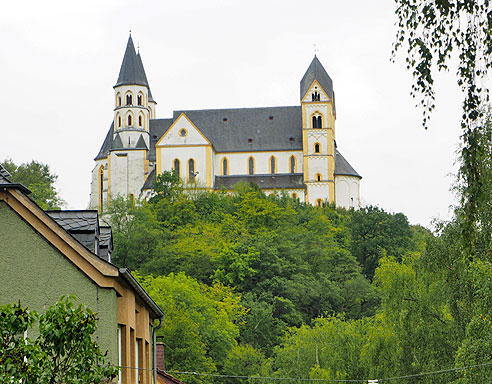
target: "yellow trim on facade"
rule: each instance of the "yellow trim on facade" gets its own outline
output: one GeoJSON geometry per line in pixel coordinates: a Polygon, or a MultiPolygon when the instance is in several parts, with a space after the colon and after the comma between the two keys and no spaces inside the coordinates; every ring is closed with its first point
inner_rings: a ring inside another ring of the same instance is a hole
{"type": "Polygon", "coordinates": [[[316,110],[312,112],[309,118],[310,125],[310,129],[317,130],[322,129],[326,129],[326,118],[323,112],[318,111],[320,110],[316,110]],[[314,128],[312,122],[313,122],[313,118],[314,116],[318,117],[318,114],[321,118],[321,127],[317,128],[314,128]]]}
{"type": "Polygon", "coordinates": [[[165,145],[160,145],[159,148],[173,148],[180,147],[184,148],[193,147],[210,147],[210,144],[181,144],[171,145],[167,144],[165,145]]]}
{"type": "Polygon", "coordinates": [[[206,186],[209,188],[213,187],[212,186],[212,149],[209,145],[206,149],[206,186]]]}
{"type": "Polygon", "coordinates": [[[326,103],[326,101],[317,101],[313,102],[312,100],[310,101],[304,100],[308,94],[310,94],[313,87],[316,85],[320,88],[319,89],[329,101],[330,102],[332,101],[330,97],[327,94],[325,90],[321,87],[320,83],[316,80],[314,80],[309,87],[308,87],[306,92],[301,99],[301,102],[304,103],[326,103]]]}
{"type": "Polygon", "coordinates": [[[276,150],[278,151],[272,150],[260,150],[248,151],[228,152],[216,152],[216,155],[233,155],[237,154],[238,155],[242,155],[250,153],[274,153],[279,154],[286,153],[290,154],[291,153],[303,153],[301,152],[303,151],[298,149],[293,151],[289,150],[276,150]]]}
{"type": "Polygon", "coordinates": [[[162,157],[161,150],[160,148],[156,148],[156,176],[162,174],[162,157]]]}
{"type": "Polygon", "coordinates": [[[104,165],[99,166],[98,177],[98,182],[99,208],[99,212],[101,213],[103,212],[104,196],[104,165]]]}
{"type": "Polygon", "coordinates": [[[107,203],[108,207],[110,206],[111,196],[111,152],[108,156],[107,160],[108,162],[108,181],[107,198],[107,203]]]}

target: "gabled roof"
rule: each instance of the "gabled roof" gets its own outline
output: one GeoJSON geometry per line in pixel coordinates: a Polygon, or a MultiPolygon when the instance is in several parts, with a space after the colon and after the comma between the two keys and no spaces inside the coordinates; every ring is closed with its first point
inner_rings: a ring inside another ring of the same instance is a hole
{"type": "Polygon", "coordinates": [[[155,145],[161,138],[168,129],[169,129],[173,122],[173,118],[169,118],[165,119],[151,119],[149,124],[150,138],[150,149],[148,153],[148,161],[156,161],[156,150],[155,145]]]}
{"type": "Polygon", "coordinates": [[[312,84],[314,80],[317,80],[320,85],[330,98],[334,97],[333,96],[333,84],[332,80],[325,70],[318,58],[315,55],[311,63],[303,77],[300,83],[300,99],[302,100],[305,95],[308,91],[312,84]]]}
{"type": "Polygon", "coordinates": [[[114,87],[125,85],[142,85],[148,87],[148,84],[141,60],[137,56],[131,35],[130,34],[128,41],[126,49],[116,85],[114,87]]]}
{"type": "Polygon", "coordinates": [[[335,149],[335,169],[334,174],[337,175],[342,175],[358,177],[358,178],[362,178],[348,162],[341,154],[338,150],[339,149],[335,149]]]}
{"type": "Polygon", "coordinates": [[[174,111],[173,120],[177,119],[181,113],[185,114],[200,131],[212,144],[216,152],[240,152],[261,151],[302,150],[302,119],[300,106],[289,106],[285,107],[271,107],[203,110],[174,111]]]}
{"type": "Polygon", "coordinates": [[[235,185],[240,182],[253,183],[257,185],[262,189],[305,189],[306,187],[303,180],[303,173],[297,173],[295,174],[276,174],[254,175],[244,175],[222,176],[215,176],[214,190],[219,190],[223,189],[230,190],[235,185]]]}

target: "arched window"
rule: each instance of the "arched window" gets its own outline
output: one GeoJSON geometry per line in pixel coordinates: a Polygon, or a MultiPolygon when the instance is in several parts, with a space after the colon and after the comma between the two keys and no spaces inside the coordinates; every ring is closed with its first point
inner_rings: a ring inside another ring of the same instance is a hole
{"type": "Polygon", "coordinates": [[[320,153],[320,151],[321,147],[319,143],[315,143],[314,146],[314,152],[316,153],[320,153]]]}
{"type": "Polygon", "coordinates": [[[121,116],[118,115],[117,122],[118,120],[118,128],[122,127],[121,126],[121,116]]]}
{"type": "Polygon", "coordinates": [[[117,106],[121,106],[122,102],[122,99],[120,94],[118,94],[117,97],[117,106]]]}
{"type": "Polygon", "coordinates": [[[315,180],[319,182],[320,181],[322,181],[322,177],[320,173],[317,173],[315,176],[315,180]]]}
{"type": "Polygon", "coordinates": [[[312,128],[322,128],[322,117],[319,115],[313,115],[312,118],[312,128]]]}
{"type": "Polygon", "coordinates": [[[193,159],[189,159],[188,162],[188,166],[189,182],[194,182],[195,180],[195,175],[196,177],[195,170],[195,162],[193,159]]]}
{"type": "Polygon", "coordinates": [[[319,93],[316,91],[312,93],[312,101],[320,101],[320,93],[319,93]]]}
{"type": "Polygon", "coordinates": [[[143,104],[143,98],[142,94],[139,94],[137,97],[137,102],[138,106],[142,106],[143,104]]]}
{"type": "Polygon", "coordinates": [[[180,171],[180,163],[179,159],[175,159],[173,162],[173,173],[179,177],[180,178],[181,178],[180,171]]]}
{"type": "Polygon", "coordinates": [[[317,199],[315,203],[316,208],[317,207],[321,207],[323,206],[323,202],[322,199],[317,199]]]}
{"type": "Polygon", "coordinates": [[[273,156],[271,156],[270,159],[270,172],[271,174],[275,174],[276,172],[276,158],[273,156]]]}
{"type": "Polygon", "coordinates": [[[142,115],[139,115],[139,120],[138,118],[139,126],[140,127],[142,127],[143,123],[142,115]]]}
{"type": "Polygon", "coordinates": [[[135,204],[135,196],[133,193],[129,195],[129,201],[132,207],[133,206],[134,208],[135,204]]]}
{"type": "Polygon", "coordinates": [[[297,200],[298,199],[298,195],[296,193],[292,193],[291,196],[291,198],[297,200]]]}
{"type": "Polygon", "coordinates": [[[228,169],[228,159],[226,158],[225,157],[222,161],[222,175],[228,175],[229,170],[228,169]]]}
{"type": "Polygon", "coordinates": [[[101,214],[103,211],[103,199],[104,175],[104,168],[102,165],[99,169],[99,175],[98,179],[99,183],[99,210],[101,214]]]}
{"type": "Polygon", "coordinates": [[[254,161],[253,157],[249,157],[248,162],[248,174],[250,175],[254,175],[255,171],[254,169],[255,167],[254,165],[254,161]]]}
{"type": "Polygon", "coordinates": [[[133,105],[133,103],[132,94],[127,94],[126,97],[126,105],[133,105]]]}
{"type": "Polygon", "coordinates": [[[296,159],[294,155],[292,155],[289,160],[289,163],[290,173],[295,173],[296,171],[296,159]]]}
{"type": "Polygon", "coordinates": [[[128,126],[132,126],[132,116],[130,113],[127,117],[127,122],[128,124],[127,123],[128,126]]]}

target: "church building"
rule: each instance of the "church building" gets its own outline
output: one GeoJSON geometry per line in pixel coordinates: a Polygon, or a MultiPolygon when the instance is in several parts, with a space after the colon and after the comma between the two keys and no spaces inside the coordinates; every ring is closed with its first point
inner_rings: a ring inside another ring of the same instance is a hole
{"type": "Polygon", "coordinates": [[[315,55],[300,83],[300,105],[271,107],[199,110],[176,110],[171,118],[156,118],[156,107],[145,72],[140,54],[136,52],[130,35],[114,92],[114,119],[95,161],[92,177],[90,208],[100,210],[116,195],[148,198],[155,176],[165,171],[176,171],[184,185],[211,190],[231,190],[239,181],[256,183],[267,194],[282,190],[294,198],[316,205],[329,202],[345,208],[358,208],[360,203],[359,189],[361,177],[341,154],[335,142],[335,126],[336,114],[333,82],[315,55]]]}

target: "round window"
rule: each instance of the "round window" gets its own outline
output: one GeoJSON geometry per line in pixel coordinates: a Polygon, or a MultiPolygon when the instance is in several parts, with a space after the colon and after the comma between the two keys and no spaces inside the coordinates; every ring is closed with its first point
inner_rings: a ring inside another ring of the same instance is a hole
{"type": "Polygon", "coordinates": [[[179,133],[179,134],[181,137],[185,137],[187,134],[186,128],[185,130],[184,128],[180,130],[179,133]]]}

